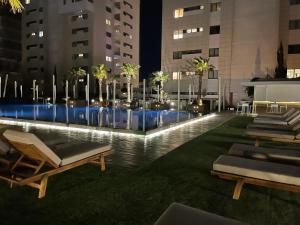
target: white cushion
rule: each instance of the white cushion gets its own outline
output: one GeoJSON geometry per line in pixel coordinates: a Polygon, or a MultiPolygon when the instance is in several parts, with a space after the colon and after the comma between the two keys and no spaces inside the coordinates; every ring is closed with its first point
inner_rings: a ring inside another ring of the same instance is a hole
{"type": "Polygon", "coordinates": [[[272,148],[256,147],[252,145],[239,144],[235,144],[230,148],[229,153],[230,155],[254,158],[259,158],[264,159],[264,158],[268,159],[281,160],[287,160],[292,161],[296,163],[300,163],[300,150],[294,150],[284,149],[272,148]]]}
{"type": "Polygon", "coordinates": [[[8,141],[20,143],[29,145],[33,145],[41,152],[46,156],[54,163],[58,166],[60,165],[61,161],[61,159],[46,145],[38,138],[33,134],[31,133],[22,132],[13,130],[6,130],[3,134],[3,135],[8,141]]]}
{"type": "Polygon", "coordinates": [[[2,140],[0,138],[0,154],[5,155],[9,153],[11,149],[10,145],[6,143],[2,140]]]}
{"type": "Polygon", "coordinates": [[[235,220],[229,219],[218,215],[203,211],[199,209],[192,208],[181,204],[175,203],[173,203],[161,216],[158,220],[154,225],[246,225],[246,224],[239,222],[235,220]]]}
{"type": "Polygon", "coordinates": [[[222,155],[214,162],[213,166],[213,170],[230,174],[246,177],[264,180],[281,183],[300,186],[300,167],[283,164],[276,163],[256,160],[243,158],[232,156],[222,155]]]}
{"type": "Polygon", "coordinates": [[[92,156],[105,152],[111,149],[111,146],[109,145],[100,144],[96,143],[84,143],[80,144],[73,144],[69,145],[66,147],[55,149],[56,148],[53,149],[56,154],[61,158],[61,162],[60,165],[62,166],[70,164],[74,162],[79,161],[92,156]]]}
{"type": "Polygon", "coordinates": [[[272,130],[254,129],[247,129],[246,134],[250,136],[259,137],[279,138],[283,139],[287,139],[291,140],[291,141],[295,139],[295,135],[293,131],[286,131],[272,130]]]}

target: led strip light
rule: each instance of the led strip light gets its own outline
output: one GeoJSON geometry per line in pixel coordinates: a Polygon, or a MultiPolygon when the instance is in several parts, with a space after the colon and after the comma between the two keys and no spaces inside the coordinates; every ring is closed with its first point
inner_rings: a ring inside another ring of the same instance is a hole
{"type": "Polygon", "coordinates": [[[27,128],[34,127],[44,129],[49,129],[65,131],[78,132],[95,134],[102,135],[117,135],[130,137],[151,138],[162,134],[168,132],[199,122],[210,119],[216,116],[216,114],[214,113],[208,115],[177,124],[170,125],[170,127],[160,128],[158,128],[158,131],[153,130],[149,132],[145,132],[145,134],[131,133],[122,132],[122,130],[104,130],[92,129],[88,127],[81,127],[83,128],[78,127],[59,125],[54,125],[49,122],[49,123],[44,122],[44,123],[33,122],[20,120],[16,119],[6,119],[0,118],[0,122],[1,124],[10,125],[22,126],[26,129],[27,128]]]}

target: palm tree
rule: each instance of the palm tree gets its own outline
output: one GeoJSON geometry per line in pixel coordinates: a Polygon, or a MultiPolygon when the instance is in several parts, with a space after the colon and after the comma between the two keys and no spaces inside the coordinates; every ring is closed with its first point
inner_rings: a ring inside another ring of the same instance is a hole
{"type": "Polygon", "coordinates": [[[127,98],[127,102],[130,103],[131,101],[130,91],[131,85],[131,80],[135,78],[137,75],[139,71],[140,66],[138,65],[127,63],[125,63],[121,68],[121,75],[122,75],[126,76],[127,80],[127,94],[128,92],[127,98]]]}
{"type": "Polygon", "coordinates": [[[161,96],[161,102],[163,102],[163,96],[164,92],[163,94],[164,82],[167,81],[169,78],[169,74],[162,71],[157,71],[153,73],[154,79],[153,77],[153,82],[159,82],[161,86],[161,92],[160,90],[161,96]]]}
{"type": "Polygon", "coordinates": [[[204,73],[204,72],[212,70],[215,68],[213,65],[209,64],[209,57],[208,59],[202,58],[201,56],[193,59],[193,62],[196,73],[199,77],[198,95],[197,100],[200,101],[201,99],[202,81],[204,73]]]}
{"type": "MultiPolygon", "coordinates": [[[[69,74],[68,74],[70,78],[71,79],[73,84],[74,84],[76,89],[76,93],[78,92],[78,82],[79,78],[82,78],[86,76],[86,71],[80,67],[79,68],[73,67],[69,72],[69,74]]],[[[76,94],[76,96],[77,98],[78,94],[76,94]]]]}
{"type": "Polygon", "coordinates": [[[12,13],[21,13],[24,8],[21,2],[19,1],[21,0],[0,0],[0,4],[4,5],[8,5],[7,4],[12,8],[10,9],[14,12],[12,13]]]}
{"type": "Polygon", "coordinates": [[[99,64],[97,65],[92,67],[92,71],[94,76],[98,81],[99,85],[99,101],[102,102],[103,102],[102,91],[102,85],[103,79],[107,79],[107,69],[106,69],[104,64],[99,64]]]}

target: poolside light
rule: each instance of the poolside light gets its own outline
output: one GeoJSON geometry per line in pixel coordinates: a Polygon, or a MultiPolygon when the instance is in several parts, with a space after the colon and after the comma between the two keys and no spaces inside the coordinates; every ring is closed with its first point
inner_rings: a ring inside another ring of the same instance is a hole
{"type": "MultiPolygon", "coordinates": [[[[0,121],[1,124],[13,125],[22,126],[28,131],[30,127],[35,127],[43,129],[52,129],[56,130],[69,131],[86,133],[90,133],[93,135],[105,135],[128,136],[146,138],[151,138],[171,131],[202,121],[210,119],[217,115],[214,113],[205,116],[196,118],[188,121],[181,122],[177,124],[172,124],[168,127],[163,129],[159,128],[158,131],[147,132],[143,134],[135,133],[128,133],[128,131],[123,132],[120,130],[100,130],[95,127],[77,125],[75,124],[66,124],[55,122],[32,121],[28,121],[20,119],[9,119],[1,118],[0,121]]],[[[79,116],[84,120],[84,113],[79,116]]],[[[56,110],[56,106],[54,106],[53,109],[56,110]]],[[[113,110],[114,114],[115,118],[115,110],[113,110]]],[[[115,127],[115,121],[114,123],[114,129],[115,127]]]]}

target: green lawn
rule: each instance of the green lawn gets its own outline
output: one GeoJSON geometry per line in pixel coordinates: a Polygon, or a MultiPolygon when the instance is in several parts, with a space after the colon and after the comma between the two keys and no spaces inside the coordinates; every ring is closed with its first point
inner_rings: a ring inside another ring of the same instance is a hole
{"type": "MultiPolygon", "coordinates": [[[[187,143],[163,157],[142,168],[132,169],[110,166],[106,173],[99,175],[97,166],[89,165],[50,178],[46,198],[38,201],[36,190],[23,187],[10,190],[4,182],[0,182],[0,209],[1,225],[9,224],[36,225],[74,225],[81,224],[94,225],[98,224],[105,225],[151,225],[171,203],[175,201],[228,217],[243,221],[253,225],[288,225],[299,224],[300,218],[300,194],[281,191],[246,185],[239,201],[232,200],[232,195],[234,184],[210,175],[210,171],[214,160],[221,154],[226,153],[233,142],[246,143],[255,143],[244,136],[244,129],[251,119],[242,117],[237,117],[221,126],[187,143]]],[[[299,148],[297,145],[292,148],[299,148]]]]}

